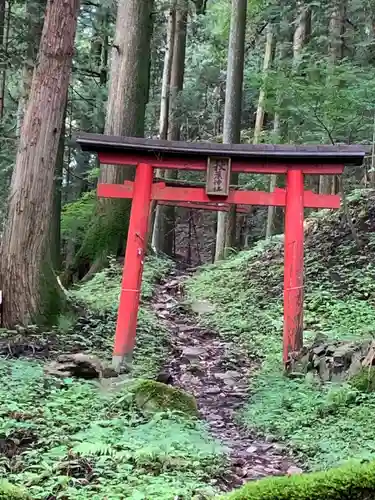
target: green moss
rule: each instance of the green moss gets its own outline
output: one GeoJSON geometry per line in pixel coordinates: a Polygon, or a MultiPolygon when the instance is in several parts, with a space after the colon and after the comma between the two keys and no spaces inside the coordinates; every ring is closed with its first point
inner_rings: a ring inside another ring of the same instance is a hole
{"type": "Polygon", "coordinates": [[[372,463],[353,465],[331,470],[324,472],[288,477],[271,478],[249,483],[241,489],[235,492],[222,497],[228,500],[348,500],[369,500],[375,498],[375,462],[372,463]]]}
{"type": "Polygon", "coordinates": [[[107,200],[104,206],[99,205],[97,210],[94,214],[84,236],[82,245],[77,254],[76,259],[76,266],[80,260],[86,260],[93,263],[96,259],[106,259],[108,255],[118,255],[119,251],[125,244],[129,218],[130,204],[129,200],[116,200],[116,204],[107,200]]]}
{"type": "Polygon", "coordinates": [[[357,389],[358,391],[370,393],[371,392],[375,392],[375,367],[368,367],[362,369],[359,373],[353,376],[349,381],[350,385],[357,389]]]}
{"type": "Polygon", "coordinates": [[[195,398],[182,390],[151,380],[141,380],[136,382],[132,389],[134,400],[137,406],[148,413],[154,413],[169,410],[180,412],[192,417],[197,417],[198,415],[197,404],[195,398]]]}
{"type": "Polygon", "coordinates": [[[4,480],[0,480],[0,500],[26,500],[30,498],[26,493],[26,492],[4,480]]]}

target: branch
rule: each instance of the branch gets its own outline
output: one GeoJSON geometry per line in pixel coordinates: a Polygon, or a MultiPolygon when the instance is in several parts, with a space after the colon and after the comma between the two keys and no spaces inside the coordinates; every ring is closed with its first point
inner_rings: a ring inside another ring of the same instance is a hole
{"type": "MultiPolygon", "coordinates": [[[[245,54],[247,54],[250,49],[254,48],[256,40],[263,32],[266,28],[268,26],[269,22],[267,21],[257,30],[252,39],[249,43],[247,47],[245,49],[245,54]]],[[[272,22],[273,20],[269,21],[272,22]]]]}
{"type": "Polygon", "coordinates": [[[332,133],[328,128],[324,122],[318,115],[316,108],[312,107],[311,107],[313,111],[315,117],[318,122],[326,132],[330,141],[332,145],[335,145],[335,141],[332,135],[332,133]]]}

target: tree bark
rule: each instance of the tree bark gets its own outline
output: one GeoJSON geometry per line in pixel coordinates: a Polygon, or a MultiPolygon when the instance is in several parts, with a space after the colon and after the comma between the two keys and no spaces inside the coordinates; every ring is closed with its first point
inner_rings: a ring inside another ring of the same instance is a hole
{"type": "MultiPolygon", "coordinates": [[[[115,35],[113,44],[108,97],[105,130],[105,134],[112,135],[141,137],[144,133],[144,126],[145,110],[148,98],[149,63],[150,57],[150,45],[152,30],[152,20],[153,0],[119,0],[118,5],[115,35]]],[[[128,201],[105,199],[98,199],[96,210],[82,246],[76,257],[76,267],[81,259],[92,263],[92,269],[100,269],[104,264],[108,255],[118,254],[124,249],[130,205],[128,201]]],[[[101,169],[100,182],[105,183],[121,183],[126,179],[131,179],[134,174],[134,168],[112,165],[106,165],[101,169]]]]}
{"type": "Polygon", "coordinates": [[[27,24],[26,28],[27,32],[26,36],[27,42],[26,58],[24,63],[20,88],[20,96],[18,105],[17,120],[17,136],[19,137],[30,92],[32,81],[34,68],[37,56],[38,50],[43,28],[44,14],[46,6],[46,0],[27,0],[25,8],[25,15],[27,20],[27,24]]]}
{"type": "Polygon", "coordinates": [[[64,165],[65,143],[65,135],[66,129],[65,122],[67,110],[67,105],[65,105],[59,142],[54,175],[53,200],[53,209],[51,225],[51,241],[50,245],[51,253],[51,260],[53,269],[60,270],[61,266],[61,219],[62,197],[62,181],[64,165]]]}
{"type": "MultiPolygon", "coordinates": [[[[224,115],[223,143],[240,143],[242,98],[242,93],[244,62],[245,36],[246,26],[247,0],[232,0],[232,8],[230,34],[228,53],[227,78],[224,115]]],[[[228,215],[224,212],[218,212],[215,261],[221,260],[225,257],[226,251],[233,247],[235,243],[236,229],[236,206],[231,206],[228,215]]],[[[238,184],[238,174],[232,174],[231,183],[238,184]]]]}
{"type": "Polygon", "coordinates": [[[0,119],[2,119],[4,114],[5,100],[6,79],[8,43],[9,39],[10,20],[11,8],[10,2],[5,0],[0,0],[0,119]]]}
{"type": "Polygon", "coordinates": [[[4,324],[9,327],[54,319],[59,312],[61,304],[56,277],[53,272],[49,247],[55,167],[71,70],[79,0],[48,0],[46,13],[37,64],[34,72],[29,103],[26,112],[11,185],[7,222],[2,242],[1,283],[4,296],[4,324]]]}

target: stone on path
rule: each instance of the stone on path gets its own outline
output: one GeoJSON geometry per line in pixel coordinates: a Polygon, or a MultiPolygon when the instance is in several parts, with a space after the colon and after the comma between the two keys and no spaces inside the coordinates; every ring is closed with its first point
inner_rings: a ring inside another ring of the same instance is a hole
{"type": "Polygon", "coordinates": [[[58,356],[56,359],[45,366],[44,371],[45,375],[63,378],[82,378],[88,380],[93,379],[117,377],[118,376],[117,372],[110,368],[105,366],[103,362],[98,357],[82,353],[76,353],[74,354],[67,354],[58,356]]]}

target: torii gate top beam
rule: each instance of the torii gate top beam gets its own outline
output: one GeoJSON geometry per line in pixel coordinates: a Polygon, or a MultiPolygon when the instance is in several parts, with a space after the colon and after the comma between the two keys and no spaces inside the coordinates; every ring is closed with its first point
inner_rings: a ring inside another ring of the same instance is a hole
{"type": "Polygon", "coordinates": [[[220,144],[204,142],[195,143],[124,137],[116,137],[97,134],[81,134],[76,140],[83,150],[101,153],[110,153],[135,154],[149,157],[149,161],[161,159],[170,160],[183,157],[187,160],[213,156],[229,157],[233,160],[239,160],[248,162],[277,163],[286,163],[291,166],[296,163],[305,165],[310,164],[343,164],[362,165],[365,154],[365,150],[360,146],[344,145],[280,145],[260,144],[256,145],[244,144],[220,144]]]}
{"type": "Polygon", "coordinates": [[[216,144],[208,143],[192,143],[154,140],[138,138],[116,137],[94,134],[82,134],[77,138],[77,142],[83,150],[98,153],[100,164],[125,165],[136,165],[140,163],[146,163],[151,165],[155,168],[206,171],[209,158],[230,158],[232,172],[268,174],[285,174],[296,166],[302,166],[302,172],[306,174],[325,175],[338,175],[342,173],[344,165],[361,165],[365,155],[364,149],[358,146],[301,145],[297,146],[283,145],[216,144]]]}

